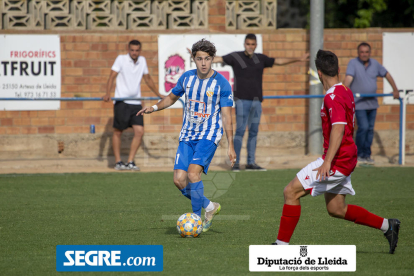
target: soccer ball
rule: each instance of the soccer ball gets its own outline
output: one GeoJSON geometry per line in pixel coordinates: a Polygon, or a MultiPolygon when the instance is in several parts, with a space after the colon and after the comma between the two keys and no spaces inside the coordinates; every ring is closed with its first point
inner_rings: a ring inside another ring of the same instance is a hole
{"type": "Polygon", "coordinates": [[[178,218],[177,223],[177,229],[179,234],[183,237],[190,238],[199,236],[202,232],[203,227],[201,217],[194,213],[185,213],[178,218]]]}

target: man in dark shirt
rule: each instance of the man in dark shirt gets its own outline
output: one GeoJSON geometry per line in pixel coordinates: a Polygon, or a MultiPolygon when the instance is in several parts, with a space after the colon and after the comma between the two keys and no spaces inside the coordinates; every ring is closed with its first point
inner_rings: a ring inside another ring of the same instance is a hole
{"type": "Polygon", "coordinates": [[[255,164],[255,158],[256,144],[262,110],[261,102],[263,101],[262,81],[264,68],[271,67],[275,65],[281,66],[296,62],[307,61],[309,54],[305,54],[302,58],[298,59],[282,58],[271,58],[263,54],[258,54],[254,53],[257,46],[257,40],[255,34],[247,34],[244,45],[245,51],[233,52],[222,57],[215,56],[213,63],[225,63],[233,68],[235,78],[234,85],[234,93],[236,108],[236,132],[234,140],[234,146],[237,157],[236,162],[232,169],[234,171],[240,171],[240,153],[244,134],[247,126],[249,130],[249,134],[247,144],[247,153],[248,151],[246,170],[263,171],[267,170],[255,164]]]}

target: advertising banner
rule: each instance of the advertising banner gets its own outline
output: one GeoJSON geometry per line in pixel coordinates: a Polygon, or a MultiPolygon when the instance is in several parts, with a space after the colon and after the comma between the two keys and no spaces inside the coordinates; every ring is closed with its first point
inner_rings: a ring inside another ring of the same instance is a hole
{"type": "MultiPolygon", "coordinates": [[[[61,73],[60,40],[58,35],[0,35],[0,98],[59,98],[61,95],[61,73]]],[[[60,107],[60,101],[0,101],[0,110],[58,110],[60,107]]]]}
{"type": "MultiPolygon", "coordinates": [[[[414,45],[414,33],[383,33],[383,65],[392,76],[394,78],[397,88],[402,91],[400,93],[400,97],[402,97],[404,93],[413,93],[414,87],[414,80],[413,76],[414,68],[414,54],[413,56],[411,45],[414,45]]],[[[383,93],[392,93],[392,87],[384,77],[384,82],[383,93]]],[[[384,97],[384,104],[392,104],[399,105],[399,101],[395,100],[391,97],[384,97]]],[[[407,103],[414,103],[414,97],[410,97],[407,103]]]]}
{"type": "MultiPolygon", "coordinates": [[[[239,35],[158,35],[158,56],[159,78],[159,87],[161,95],[168,95],[177,82],[181,75],[186,71],[192,69],[196,69],[196,65],[191,59],[190,55],[187,48],[191,49],[192,45],[203,38],[213,42],[217,50],[216,56],[223,56],[236,51],[244,51],[244,44],[245,34],[239,35]]],[[[224,76],[230,83],[233,88],[234,80],[233,71],[230,66],[218,63],[213,63],[212,68],[224,76]]],[[[256,53],[262,53],[262,35],[256,35],[258,45],[256,49],[256,53]]],[[[182,104],[177,102],[171,107],[176,108],[182,108],[182,104]]]]}

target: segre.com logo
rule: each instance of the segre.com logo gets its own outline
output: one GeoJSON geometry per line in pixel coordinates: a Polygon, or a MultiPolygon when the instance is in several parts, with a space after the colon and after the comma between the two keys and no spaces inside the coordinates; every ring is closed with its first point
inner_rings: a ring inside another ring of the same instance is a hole
{"type": "Polygon", "coordinates": [[[118,271],[163,271],[163,245],[56,245],[56,270],[59,271],[118,271]]]}

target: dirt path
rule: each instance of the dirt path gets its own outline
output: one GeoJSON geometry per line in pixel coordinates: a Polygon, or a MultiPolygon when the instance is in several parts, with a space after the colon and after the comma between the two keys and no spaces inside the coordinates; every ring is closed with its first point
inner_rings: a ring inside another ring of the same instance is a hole
{"type": "MultiPolygon", "coordinates": [[[[0,160],[0,174],[9,174],[14,173],[23,174],[46,173],[79,173],[102,172],[117,172],[112,168],[115,162],[113,157],[103,159],[91,158],[71,158],[49,159],[0,160]]],[[[320,156],[299,155],[281,155],[267,156],[261,155],[257,161],[258,164],[270,170],[273,169],[302,168],[313,161],[320,156]]],[[[160,157],[156,158],[149,157],[145,158],[136,159],[136,163],[140,168],[142,172],[172,172],[174,159],[170,157],[160,157]]],[[[398,166],[398,156],[394,155],[389,157],[383,156],[374,156],[375,166],[380,167],[398,166]]],[[[216,155],[214,158],[209,170],[222,171],[231,169],[226,163],[227,158],[221,155],[216,155]]],[[[406,156],[406,167],[414,167],[414,156],[406,156]]],[[[138,172],[123,171],[119,173],[136,173],[138,172]]],[[[242,169],[245,167],[242,164],[242,169]]]]}

